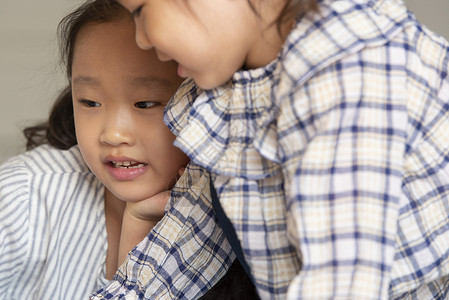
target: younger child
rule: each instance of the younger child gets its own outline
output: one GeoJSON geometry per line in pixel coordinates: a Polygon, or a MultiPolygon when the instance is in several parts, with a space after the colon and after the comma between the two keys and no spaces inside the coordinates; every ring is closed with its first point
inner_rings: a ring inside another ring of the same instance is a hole
{"type": "MultiPolygon", "coordinates": [[[[164,107],[181,82],[174,62],[163,63],[158,60],[154,51],[144,51],[138,48],[133,37],[134,25],[128,12],[119,5],[102,0],[95,0],[86,3],[64,19],[60,26],[62,49],[70,85],[56,100],[48,122],[25,130],[28,140],[28,147],[34,149],[9,160],[0,167],[0,299],[86,299],[96,289],[108,284],[129,251],[153,229],[152,234],[146,241],[155,245],[149,253],[157,271],[152,289],[137,292],[150,299],[152,295],[198,297],[205,293],[220,279],[231,264],[234,257],[221,230],[212,222],[199,219],[204,213],[213,216],[209,193],[208,176],[193,166],[188,166],[181,179],[174,188],[180,170],[186,166],[188,158],[172,144],[174,136],[162,121],[164,107]],[[197,243],[193,231],[211,248],[193,252],[197,243]],[[178,266],[172,263],[184,258],[187,275],[179,276],[178,266]],[[173,188],[173,197],[167,207],[168,212],[163,219],[168,197],[167,190],[173,188]],[[184,205],[192,200],[199,206],[184,205]],[[221,256],[212,256],[217,251],[221,251],[221,256]]],[[[142,278],[136,285],[144,284],[148,278],[142,278]]]]}
{"type": "Polygon", "coordinates": [[[447,299],[449,290],[449,43],[418,23],[400,0],[202,0],[188,1],[118,0],[133,14],[137,29],[136,40],[140,48],[149,49],[154,47],[160,59],[178,61],[178,75],[195,79],[186,82],[167,106],[165,122],[177,136],[175,143],[197,164],[210,171],[218,196],[217,207],[221,207],[233,226],[227,228],[229,238],[235,230],[234,248],[249,271],[262,298],[317,299],[447,299]]]}

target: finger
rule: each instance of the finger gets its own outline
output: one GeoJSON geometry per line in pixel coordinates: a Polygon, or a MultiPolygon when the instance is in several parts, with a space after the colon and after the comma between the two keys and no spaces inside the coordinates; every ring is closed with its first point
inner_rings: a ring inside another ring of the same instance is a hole
{"type": "Polygon", "coordinates": [[[181,169],[180,167],[178,173],[180,177],[181,176],[182,176],[185,170],[185,167],[181,167],[181,169]]]}

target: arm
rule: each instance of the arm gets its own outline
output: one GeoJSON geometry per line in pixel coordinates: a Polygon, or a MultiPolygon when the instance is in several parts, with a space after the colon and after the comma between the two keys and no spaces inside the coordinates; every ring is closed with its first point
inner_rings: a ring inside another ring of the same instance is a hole
{"type": "MultiPolygon", "coordinates": [[[[170,190],[162,191],[162,192],[142,201],[134,202],[127,202],[123,215],[118,257],[118,267],[124,262],[127,255],[136,245],[140,243],[151,230],[163,217],[165,207],[170,197],[170,190]]],[[[181,167],[178,171],[178,175],[182,176],[185,170],[185,167],[181,167]]]]}
{"type": "MultiPolygon", "coordinates": [[[[289,216],[293,219],[289,228],[291,236],[296,236],[303,260],[302,270],[293,280],[289,289],[289,297],[297,299],[383,299],[388,297],[388,290],[395,250],[395,241],[397,229],[398,203],[401,196],[401,172],[405,143],[404,132],[406,112],[402,111],[400,105],[392,105],[389,111],[376,104],[386,100],[375,97],[376,91],[370,90],[369,83],[364,83],[365,90],[355,82],[349,83],[353,89],[359,88],[361,93],[350,98],[326,99],[313,94],[305,95],[298,91],[297,107],[284,107],[295,111],[296,118],[281,120],[279,128],[305,128],[301,131],[278,134],[285,137],[282,143],[288,158],[284,165],[289,216]],[[309,124],[292,125],[303,120],[314,120],[309,124]],[[296,152],[287,152],[292,145],[297,145],[296,152]],[[304,103],[311,103],[308,111],[304,109],[304,103]],[[320,111],[329,108],[333,108],[328,111],[320,111]]],[[[351,89],[347,86],[341,86],[340,78],[336,78],[333,86],[344,88],[335,94],[341,95],[351,89]]]]}
{"type": "MultiPolygon", "coordinates": [[[[378,165],[374,158],[371,160],[337,161],[320,170],[320,176],[297,176],[293,179],[291,199],[294,203],[291,212],[296,221],[296,231],[298,232],[300,249],[303,255],[303,270],[294,280],[294,288],[288,291],[307,299],[313,295],[317,299],[332,299],[340,297],[347,299],[387,299],[390,274],[394,256],[400,185],[400,177],[391,162],[385,161],[385,169],[378,165]],[[390,169],[391,175],[382,174],[386,169],[390,169]]],[[[301,164],[297,170],[297,175],[308,171],[312,165],[301,164]]],[[[344,147],[340,139],[338,149],[344,147]]]]}
{"type": "Polygon", "coordinates": [[[24,165],[18,161],[9,161],[0,167],[0,298],[17,285],[16,280],[21,280],[17,276],[25,267],[24,263],[27,259],[29,251],[28,244],[30,231],[29,226],[30,219],[29,214],[29,209],[28,174],[24,165]]]}
{"type": "Polygon", "coordinates": [[[217,283],[233,262],[235,256],[221,229],[215,222],[209,191],[209,173],[198,166],[189,166],[188,171],[178,181],[171,194],[172,198],[167,206],[167,213],[149,235],[137,246],[136,251],[130,252],[124,264],[120,266],[115,278],[110,285],[99,290],[92,295],[91,299],[119,298],[124,297],[138,298],[138,295],[154,296],[160,298],[177,298],[196,299],[217,283]]]}

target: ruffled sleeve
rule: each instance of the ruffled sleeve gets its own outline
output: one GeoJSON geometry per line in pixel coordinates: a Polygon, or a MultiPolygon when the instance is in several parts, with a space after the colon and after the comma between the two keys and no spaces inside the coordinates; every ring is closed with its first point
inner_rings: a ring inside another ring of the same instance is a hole
{"type": "Polygon", "coordinates": [[[175,145],[182,150],[197,164],[216,174],[257,180],[267,178],[272,176],[280,171],[279,160],[277,151],[276,117],[278,109],[270,99],[271,82],[265,77],[255,75],[253,71],[252,74],[244,75],[225,86],[210,91],[201,91],[195,84],[193,80],[189,80],[184,83],[175,96],[167,106],[164,120],[168,126],[177,137],[175,145]],[[257,82],[246,86],[245,81],[247,77],[257,82]]]}

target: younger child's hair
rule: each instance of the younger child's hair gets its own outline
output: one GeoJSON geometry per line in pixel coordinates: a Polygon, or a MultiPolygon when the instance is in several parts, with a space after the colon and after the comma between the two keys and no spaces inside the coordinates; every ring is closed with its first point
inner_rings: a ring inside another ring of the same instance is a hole
{"type": "Polygon", "coordinates": [[[127,15],[127,11],[117,2],[113,0],[89,0],[74,11],[62,19],[58,26],[58,33],[61,61],[64,67],[69,84],[66,88],[62,90],[52,107],[48,120],[44,122],[24,129],[23,133],[26,139],[26,149],[30,150],[42,144],[49,144],[57,149],[65,150],[77,144],[74,122],[71,88],[70,82],[71,78],[74,49],[77,37],[81,28],[90,23],[104,23],[116,21],[127,15]]]}
{"type": "MultiPolygon", "coordinates": [[[[317,0],[286,0],[286,2],[278,17],[274,22],[273,25],[276,25],[279,32],[282,24],[298,17],[301,17],[306,14],[310,12],[318,12],[318,7],[317,0]]],[[[255,12],[257,11],[254,5],[251,0],[247,0],[252,10],[255,12]]],[[[272,1],[270,0],[261,0],[264,1],[272,1]]]]}
{"type": "Polygon", "coordinates": [[[285,5],[276,21],[278,27],[283,23],[287,21],[304,15],[310,12],[316,12],[318,9],[317,0],[287,0],[285,5]]]}

